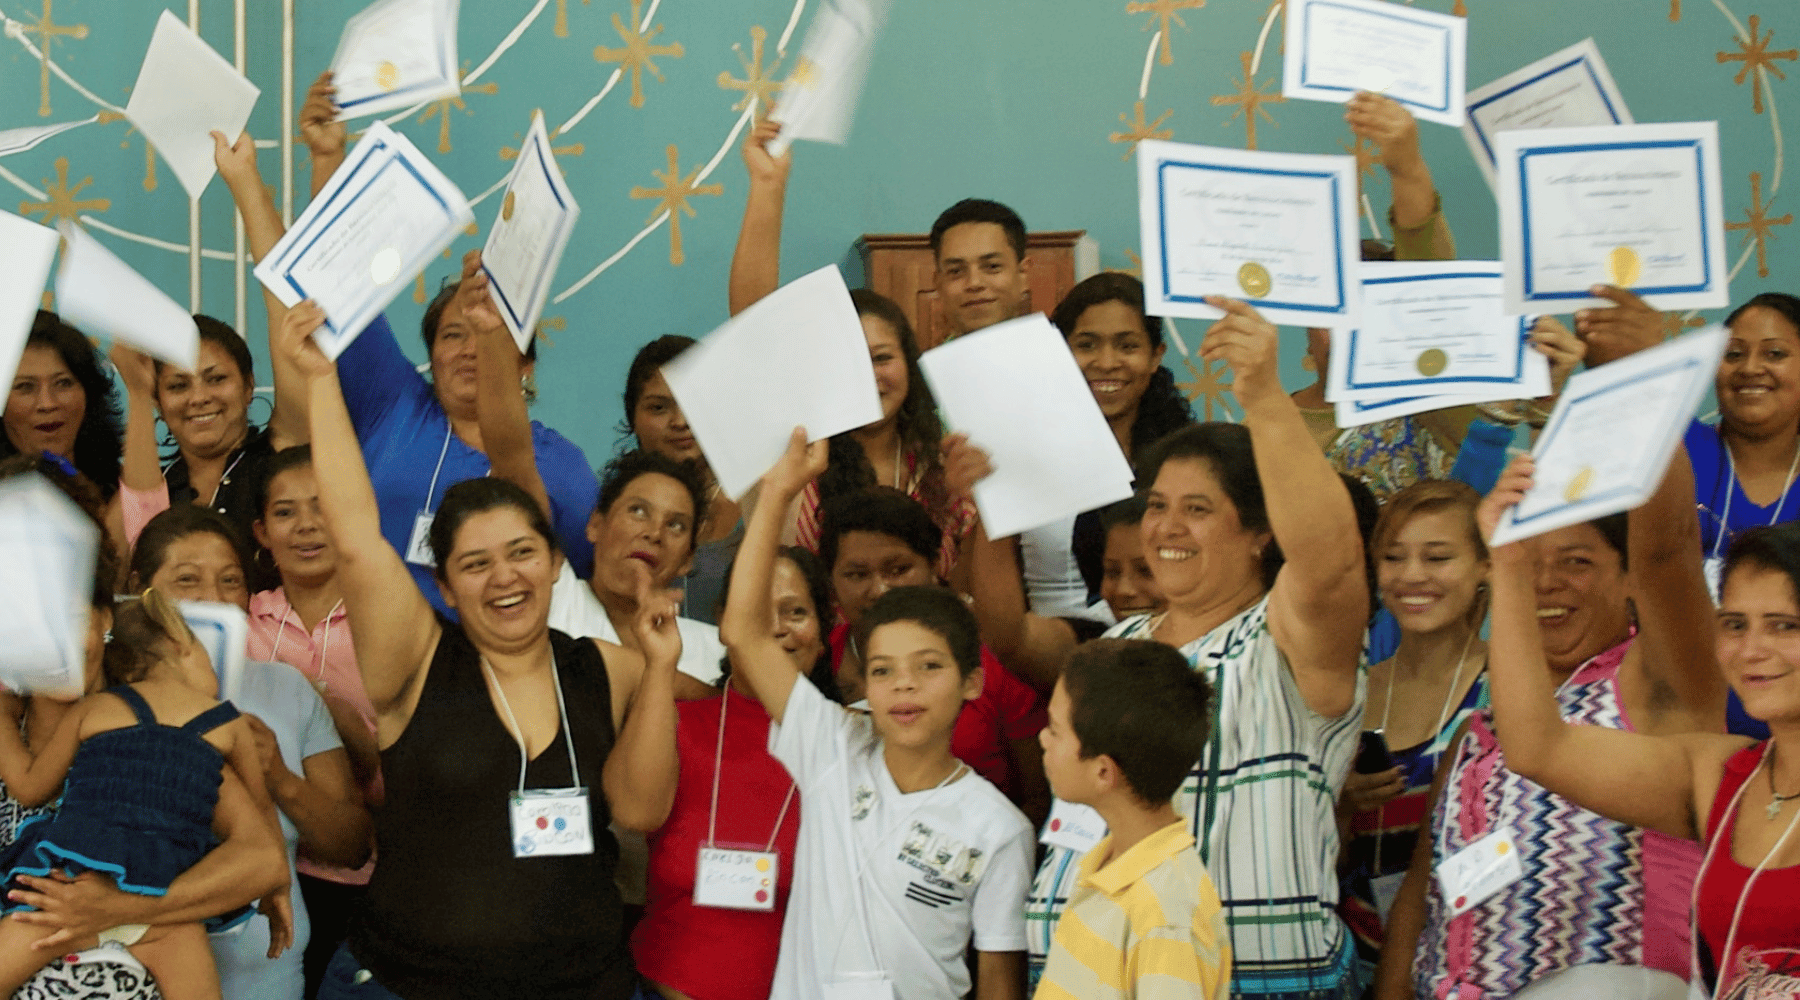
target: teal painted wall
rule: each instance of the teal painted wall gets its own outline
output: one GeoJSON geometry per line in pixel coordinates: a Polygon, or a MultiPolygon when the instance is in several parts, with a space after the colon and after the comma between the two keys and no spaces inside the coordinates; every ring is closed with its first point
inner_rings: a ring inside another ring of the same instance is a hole
{"type": "MultiPolygon", "coordinates": [[[[1012,203],[1035,229],[1086,229],[1100,242],[1105,267],[1128,267],[1137,239],[1134,168],[1113,136],[1131,113],[1158,14],[1117,0],[896,0],[849,146],[800,145],[790,195],[784,275],[841,260],[854,284],[859,278],[850,245],[861,232],[924,231],[941,207],[970,194],[1012,203]]],[[[663,0],[655,6],[653,44],[681,46],[642,75],[642,106],[634,106],[629,76],[556,144],[581,148],[562,159],[584,213],[555,285],[560,292],[640,233],[657,202],[630,197],[634,186],[657,187],[673,143],[683,176],[725,150],[710,182],[722,193],[696,196],[680,224],[685,262],[672,265],[669,227],[653,232],[585,289],[546,311],[556,325],[542,349],[536,415],[583,445],[596,465],[613,449],[624,367],[638,344],[668,331],[702,335],[725,318],[725,278],[746,187],[732,134],[740,92],[722,87],[722,73],[741,79],[756,27],[767,33],[766,63],[795,8],[795,0],[663,0]]],[[[1757,71],[1739,84],[1741,40],[1755,14],[1775,71],[1799,75],[1800,5],[1792,0],[1463,0],[1470,18],[1469,82],[1476,86],[1588,35],[1599,43],[1638,121],[1719,120],[1728,215],[1741,223],[1752,205],[1753,172],[1774,217],[1790,211],[1779,152],[1779,113],[1793,114],[1797,82],[1757,71]]],[[[463,0],[461,54],[472,69],[517,28],[520,34],[455,108],[418,111],[398,124],[472,197],[504,178],[503,146],[516,146],[534,107],[554,126],[567,120],[603,88],[615,64],[596,61],[596,47],[620,47],[615,21],[631,17],[632,0],[463,0]]],[[[78,130],[0,163],[1,205],[42,219],[33,190],[55,183],[60,159],[83,199],[105,199],[86,215],[175,248],[155,247],[100,231],[100,238],[181,301],[187,293],[187,200],[162,163],[148,191],[143,139],[116,120],[78,130]]],[[[58,36],[50,53],[56,65],[100,99],[123,106],[161,4],[147,0],[0,0],[9,28],[0,44],[0,129],[84,118],[98,109],[75,88],[52,75],[46,116],[40,116],[40,61],[22,44],[48,8],[56,24],[85,26],[85,37],[58,36]]],[[[1144,111],[1181,141],[1244,147],[1245,122],[1213,98],[1240,90],[1242,53],[1255,49],[1269,0],[1153,0],[1138,7],[1176,6],[1167,64],[1155,62],[1144,111]]],[[[1496,254],[1495,205],[1457,130],[1425,124],[1422,138],[1465,258],[1496,254]]],[[[247,72],[264,90],[250,128],[262,140],[280,136],[281,3],[247,0],[247,72]]],[[[1269,103],[1256,128],[1261,149],[1342,153],[1351,139],[1334,104],[1269,103]]],[[[1734,302],[1763,290],[1796,290],[1797,237],[1791,225],[1774,226],[1763,275],[1745,232],[1730,233],[1734,302]]],[[[362,5],[354,0],[296,0],[295,97],[329,60],[344,18],[362,5]]],[[[237,309],[230,262],[207,259],[203,271],[205,309],[228,320],[237,309]]],[[[205,195],[203,247],[231,251],[230,197],[216,181],[205,195]]],[[[230,59],[235,11],[229,0],[201,0],[201,34],[230,59]]],[[[405,293],[391,311],[403,343],[417,357],[418,301],[405,293]]],[[[1266,93],[1279,93],[1280,24],[1270,36],[1256,81],[1266,93]]],[[[1292,386],[1312,379],[1299,365],[1303,338],[1294,330],[1284,353],[1292,386]]],[[[266,358],[260,302],[252,297],[248,332],[260,360],[266,358]]],[[[455,252],[479,245],[498,206],[491,200],[476,208],[483,234],[458,241],[455,252]]],[[[266,181],[283,187],[277,149],[260,156],[266,181]]],[[[804,39],[804,17],[776,74],[784,77],[804,39]]],[[[446,258],[426,274],[430,289],[454,269],[446,258]]],[[[1385,182],[1371,178],[1368,194],[1384,210],[1385,182]]],[[[305,167],[295,170],[296,206],[304,206],[305,167]]],[[[1448,11],[1454,0],[1418,0],[1418,6],[1448,11]]],[[[1198,343],[1201,324],[1182,323],[1188,343],[1198,343]]]]}

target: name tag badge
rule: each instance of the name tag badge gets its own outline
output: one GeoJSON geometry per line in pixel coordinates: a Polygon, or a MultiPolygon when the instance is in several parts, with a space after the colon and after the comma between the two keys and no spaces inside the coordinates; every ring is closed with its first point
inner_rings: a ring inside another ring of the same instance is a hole
{"type": "Polygon", "coordinates": [[[1083,855],[1090,851],[1106,836],[1108,829],[1104,819],[1091,807],[1067,802],[1059,798],[1054,800],[1052,810],[1040,836],[1040,842],[1048,846],[1064,848],[1083,855]]]}
{"type": "Polygon", "coordinates": [[[430,531],[435,515],[428,511],[417,514],[405,557],[405,561],[410,564],[430,568],[434,567],[433,551],[430,542],[430,531]]]}
{"type": "Polygon", "coordinates": [[[1500,831],[1482,838],[1454,854],[1438,866],[1436,875],[1452,917],[1460,915],[1522,878],[1524,873],[1518,851],[1508,831],[1500,831]]]}
{"type": "Polygon", "coordinates": [[[778,853],[703,847],[699,848],[693,902],[697,906],[756,911],[771,911],[775,905],[776,885],[779,875],[778,853]]]}
{"type": "Polygon", "coordinates": [[[1382,924],[1386,925],[1405,876],[1403,872],[1371,878],[1371,886],[1378,915],[1382,924]]]}
{"type": "Polygon", "coordinates": [[[519,858],[592,854],[593,846],[587,787],[577,788],[528,790],[509,794],[509,808],[514,857],[519,858]]]}
{"type": "Polygon", "coordinates": [[[825,1000],[895,1000],[893,981],[883,972],[865,973],[840,973],[841,979],[821,984],[825,1000]]]}

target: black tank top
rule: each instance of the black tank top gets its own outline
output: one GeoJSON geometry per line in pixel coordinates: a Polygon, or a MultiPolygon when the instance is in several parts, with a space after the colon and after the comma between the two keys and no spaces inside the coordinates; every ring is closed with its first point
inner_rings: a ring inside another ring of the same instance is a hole
{"type": "MultiPolygon", "coordinates": [[[[609,680],[602,657],[593,642],[550,632],[582,782],[587,785],[595,852],[587,856],[514,858],[507,798],[517,787],[520,747],[503,725],[485,684],[478,653],[459,626],[440,619],[442,632],[416,711],[400,738],[380,755],[387,797],[374,814],[379,862],[350,937],[351,951],[382,985],[405,998],[535,997],[550,1000],[627,1000],[635,990],[636,977],[623,933],[622,903],[614,882],[618,851],[601,785],[602,770],[615,738],[609,680]]],[[[571,787],[568,732],[561,732],[526,768],[527,789],[571,787]]]]}

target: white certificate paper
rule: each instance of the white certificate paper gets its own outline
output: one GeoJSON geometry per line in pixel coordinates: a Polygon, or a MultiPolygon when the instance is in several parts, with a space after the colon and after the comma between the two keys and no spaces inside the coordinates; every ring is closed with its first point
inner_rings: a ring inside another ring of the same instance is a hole
{"type": "Polygon", "coordinates": [[[460,95],[457,43],[459,0],[380,0],[348,20],[331,65],[340,120],[372,115],[460,95]]]}
{"type": "Polygon", "coordinates": [[[1729,334],[1723,327],[1713,326],[1571,377],[1533,452],[1537,467],[1534,487],[1518,505],[1503,514],[1491,544],[1498,545],[1637,507],[1656,490],[1700,400],[1711,385],[1729,334]]]}
{"type": "Polygon", "coordinates": [[[770,119],[783,125],[780,135],[770,144],[770,153],[779,157],[798,139],[842,145],[847,140],[889,0],[823,0],[809,29],[800,59],[782,87],[782,96],[770,119]]]}
{"type": "Polygon", "coordinates": [[[63,318],[90,335],[108,337],[125,342],[148,355],[190,372],[197,366],[198,330],[192,315],[73,222],[63,221],[59,228],[66,245],[55,285],[58,310],[63,318]]]}
{"type": "Polygon", "coordinates": [[[126,108],[126,116],[165,159],[190,197],[198,200],[216,172],[212,131],[217,130],[234,142],[243,131],[261,91],[168,10],[161,14],[126,108]]]}
{"type": "Polygon", "coordinates": [[[1499,262],[1458,261],[1454,262],[1369,262],[1362,264],[1362,320],[1358,329],[1334,331],[1327,391],[1328,401],[1370,401],[1421,395],[1455,395],[1493,399],[1536,398],[1550,394],[1548,360],[1529,347],[1529,319],[1505,314],[1502,308],[1502,276],[1499,262]]]}
{"type": "Polygon", "coordinates": [[[1467,26],[1465,18],[1374,0],[1290,0],[1286,21],[1283,95],[1289,98],[1345,103],[1358,91],[1378,92],[1406,106],[1418,119],[1454,126],[1463,125],[1467,26]]]}
{"type": "Polygon", "coordinates": [[[246,613],[234,604],[193,601],[179,601],[178,606],[185,622],[208,654],[219,683],[219,699],[228,701],[240,697],[247,658],[248,621],[246,613]]]}
{"type": "Polygon", "coordinates": [[[42,126],[30,126],[0,131],[0,158],[30,150],[50,138],[63,133],[98,121],[98,114],[87,119],[42,126]]]}
{"type": "Polygon", "coordinates": [[[661,369],[710,464],[723,493],[737,500],[779,460],[795,427],[804,426],[813,441],[880,420],[882,413],[861,321],[835,264],[799,278],[737,315],[661,369]]]}
{"type": "Polygon", "coordinates": [[[1494,138],[1503,131],[1634,124],[1634,120],[1604,60],[1592,39],[1586,39],[1472,91],[1467,96],[1467,120],[1462,129],[1476,162],[1492,188],[1496,183],[1494,138]]]}
{"type": "Polygon", "coordinates": [[[1590,286],[1606,283],[1630,289],[1661,310],[1722,308],[1729,304],[1716,122],[1508,131],[1498,137],[1500,228],[1508,311],[1545,313],[1612,304],[1588,294],[1590,286]]]}
{"type": "Polygon", "coordinates": [[[1335,404],[1335,422],[1340,429],[1347,429],[1411,415],[1491,401],[1491,397],[1480,396],[1470,397],[1425,395],[1366,401],[1340,401],[1335,404]]]}
{"type": "Polygon", "coordinates": [[[1138,146],[1138,166],[1142,252],[1148,309],[1159,315],[1211,319],[1224,315],[1202,300],[1208,295],[1249,301],[1269,322],[1314,327],[1355,326],[1361,290],[1355,276],[1361,252],[1354,159],[1350,157],[1258,152],[1146,140],[1138,146]]]}
{"type": "Polygon", "coordinates": [[[1033,314],[960,337],[923,354],[918,362],[948,425],[988,453],[995,472],[974,486],[974,498],[990,537],[1003,539],[1131,496],[1133,474],[1064,339],[1042,314],[1033,314]]]}
{"type": "Polygon", "coordinates": [[[324,353],[334,360],[399,293],[473,221],[473,212],[461,192],[405,138],[377,120],[370,127],[328,183],[255,270],[256,277],[288,307],[310,298],[323,308],[328,319],[314,335],[324,353]]]}
{"type": "Polygon", "coordinates": [[[77,697],[85,687],[86,643],[100,527],[55,486],[35,473],[0,481],[0,592],[7,596],[0,604],[0,647],[7,651],[0,659],[0,680],[11,690],[77,697]]]}
{"type": "Polygon", "coordinates": [[[535,112],[482,255],[483,267],[490,280],[489,293],[521,352],[528,350],[556,271],[580,211],[558,167],[541,112],[535,112]]]}
{"type": "Polygon", "coordinates": [[[42,302],[42,295],[60,240],[56,231],[0,210],[0,386],[10,387],[31,328],[42,302]]]}

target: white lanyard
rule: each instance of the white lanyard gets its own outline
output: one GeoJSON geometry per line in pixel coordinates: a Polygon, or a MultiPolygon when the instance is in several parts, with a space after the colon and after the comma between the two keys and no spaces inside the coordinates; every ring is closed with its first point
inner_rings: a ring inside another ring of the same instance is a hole
{"type": "Polygon", "coordinates": [[[428,490],[423,507],[424,512],[429,513],[433,512],[432,500],[439,477],[447,456],[447,451],[454,429],[447,424],[446,434],[428,490]]]}
{"type": "MultiPolygon", "coordinates": [[[[715,766],[712,783],[707,846],[716,847],[716,824],[725,732],[725,719],[731,695],[728,689],[722,696],[717,747],[715,755],[715,766]]],[[[795,793],[797,785],[790,781],[790,786],[779,813],[770,839],[762,853],[772,852],[795,793]]]]}
{"type": "MultiPolygon", "coordinates": [[[[1767,743],[1757,766],[1739,787],[1721,818],[1719,826],[1711,837],[1692,889],[1690,912],[1690,982],[1697,984],[1701,982],[1698,964],[1698,951],[1701,939],[1698,930],[1698,911],[1701,888],[1720,843],[1730,843],[1738,807],[1745,792],[1762,768],[1768,764],[1774,748],[1774,739],[1767,743]]],[[[1784,846],[1800,825],[1800,812],[1797,812],[1781,836],[1748,876],[1738,898],[1723,949],[1716,958],[1717,981],[1712,995],[1715,1000],[1720,996],[1731,968],[1731,955],[1740,920],[1754,882],[1784,846]]],[[[1773,769],[1771,764],[1771,794],[1774,794],[1773,769]]]]}
{"type": "MultiPolygon", "coordinates": [[[[482,666],[499,699],[520,749],[519,792],[525,792],[525,779],[528,756],[524,735],[512,711],[505,693],[486,657],[481,657],[482,666]]],[[[551,656],[553,680],[555,686],[562,729],[570,761],[573,787],[582,787],[575,755],[573,749],[573,735],[570,729],[555,656],[553,650],[551,656]]]]}
{"type": "MultiPolygon", "coordinates": [[[[212,508],[216,506],[218,495],[223,486],[227,483],[232,472],[245,454],[245,447],[240,445],[237,453],[221,475],[220,479],[207,503],[207,507],[212,508]]],[[[161,470],[166,482],[167,469],[161,470]]],[[[191,474],[190,476],[190,489],[191,487],[191,474]]]]}
{"type": "MultiPolygon", "coordinates": [[[[1725,500],[1719,520],[1720,522],[1711,554],[1715,558],[1720,557],[1724,540],[1729,532],[1729,517],[1734,492],[1741,488],[1736,479],[1734,458],[1729,445],[1722,432],[1716,432],[1727,461],[1728,479],[1725,488],[1725,500]]],[[[1778,522],[1788,494],[1800,469],[1800,442],[1797,442],[1794,457],[1786,476],[1782,490],[1774,505],[1774,511],[1768,524],[1772,526],[1778,522]]]]}
{"type": "MultiPolygon", "coordinates": [[[[1472,628],[1466,638],[1453,679],[1446,694],[1440,714],[1429,738],[1430,743],[1435,743],[1449,719],[1460,685],[1460,681],[1470,646],[1476,630],[1472,628]]],[[[1378,876],[1382,857],[1381,849],[1385,830],[1385,802],[1378,806],[1377,827],[1374,860],[1370,878],[1378,876]]],[[[1390,676],[1387,688],[1381,724],[1381,731],[1385,737],[1392,705],[1395,678],[1390,676]]],[[[1443,751],[1431,752],[1426,751],[1432,762],[1431,771],[1435,774],[1437,761],[1443,751]]]]}
{"type": "MultiPolygon", "coordinates": [[[[321,622],[325,627],[321,639],[317,669],[314,679],[315,686],[324,694],[328,686],[324,678],[329,647],[331,617],[342,607],[343,602],[340,598],[321,622]]],[[[276,633],[269,659],[273,662],[279,662],[279,651],[285,635],[285,628],[293,611],[291,600],[287,605],[276,633]]],[[[303,621],[296,624],[303,626],[303,621]]]]}

